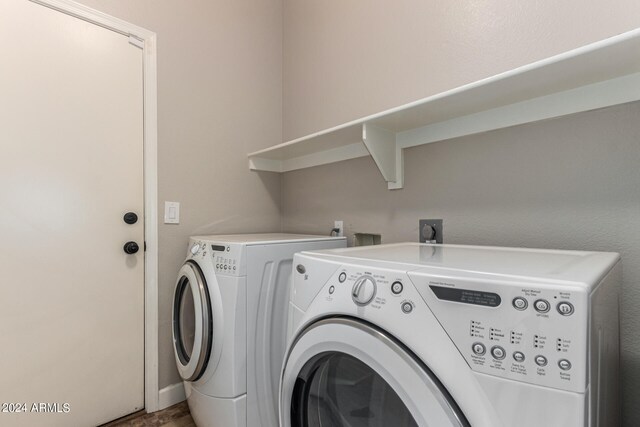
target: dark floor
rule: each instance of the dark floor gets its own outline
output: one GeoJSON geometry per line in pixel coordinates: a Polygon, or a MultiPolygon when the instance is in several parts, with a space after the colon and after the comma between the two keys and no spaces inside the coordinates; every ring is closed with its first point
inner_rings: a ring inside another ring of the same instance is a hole
{"type": "Polygon", "coordinates": [[[186,401],[160,411],[148,414],[142,411],[101,426],[102,427],[196,427],[196,426],[190,414],[186,401]]]}

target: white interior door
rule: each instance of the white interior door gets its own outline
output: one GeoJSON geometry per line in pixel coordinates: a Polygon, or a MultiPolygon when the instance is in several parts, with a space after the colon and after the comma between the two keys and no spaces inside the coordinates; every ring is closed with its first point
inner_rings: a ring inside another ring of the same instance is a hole
{"type": "Polygon", "coordinates": [[[0,425],[90,426],[100,424],[143,408],[144,402],[144,313],[143,111],[142,50],[128,43],[126,36],[25,0],[1,0],[0,5],[0,277],[0,403],[21,404],[0,409],[27,411],[23,413],[0,412],[0,425]],[[137,242],[141,250],[128,256],[122,246],[129,241],[137,242]],[[123,214],[134,211],[139,218],[136,224],[124,223],[123,214]]]}

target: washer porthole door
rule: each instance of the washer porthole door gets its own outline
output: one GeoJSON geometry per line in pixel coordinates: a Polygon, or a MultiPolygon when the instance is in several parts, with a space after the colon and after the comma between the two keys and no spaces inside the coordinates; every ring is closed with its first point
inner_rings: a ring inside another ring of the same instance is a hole
{"type": "Polygon", "coordinates": [[[173,311],[173,333],[174,351],[176,358],[178,370],[182,378],[187,381],[195,381],[200,378],[206,369],[213,343],[212,326],[212,312],[209,292],[206,281],[199,267],[195,262],[187,261],[179,272],[174,294],[173,311]]]}
{"type": "Polygon", "coordinates": [[[422,363],[403,345],[380,330],[368,324],[348,318],[322,320],[305,329],[294,342],[288,354],[283,374],[280,401],[281,421],[282,427],[319,427],[323,426],[342,427],[465,427],[470,425],[448,392],[431,371],[422,363]]]}

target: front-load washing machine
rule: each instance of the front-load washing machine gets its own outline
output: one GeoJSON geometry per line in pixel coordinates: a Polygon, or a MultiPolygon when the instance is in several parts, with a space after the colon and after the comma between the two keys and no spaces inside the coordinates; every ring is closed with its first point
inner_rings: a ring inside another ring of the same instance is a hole
{"type": "Polygon", "coordinates": [[[190,238],[187,258],[178,275],[173,306],[173,336],[175,357],[178,370],[184,381],[186,394],[193,419],[199,427],[276,427],[279,376],[286,344],[286,318],[291,276],[293,254],[300,251],[346,247],[346,240],[341,237],[333,237],[287,234],[246,234],[240,235],[197,236],[190,238]]]}
{"type": "Polygon", "coordinates": [[[290,299],[289,343],[281,376],[280,419],[282,427],[322,426],[343,427],[437,427],[460,426],[491,427],[613,427],[619,425],[618,365],[618,312],[622,271],[618,253],[563,251],[424,244],[397,244],[301,253],[294,256],[293,286],[290,299]]]}

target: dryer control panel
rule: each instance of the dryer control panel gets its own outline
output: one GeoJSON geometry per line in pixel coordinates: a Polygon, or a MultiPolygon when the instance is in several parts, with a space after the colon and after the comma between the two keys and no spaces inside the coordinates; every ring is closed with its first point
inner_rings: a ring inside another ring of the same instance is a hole
{"type": "Polygon", "coordinates": [[[587,385],[587,348],[589,300],[586,290],[577,286],[567,286],[530,282],[516,283],[462,278],[440,277],[417,272],[408,274],[420,294],[453,341],[471,368],[478,372],[524,382],[576,392],[584,392],[587,385]]]}
{"type": "Polygon", "coordinates": [[[216,273],[236,276],[238,275],[245,274],[240,272],[241,264],[240,265],[241,251],[242,247],[238,245],[224,244],[211,244],[212,258],[216,273]]]}
{"type": "Polygon", "coordinates": [[[241,276],[245,275],[243,259],[245,255],[244,245],[230,243],[195,240],[192,239],[189,244],[188,255],[191,259],[206,260],[213,265],[214,271],[218,274],[237,276],[241,276]]]}

